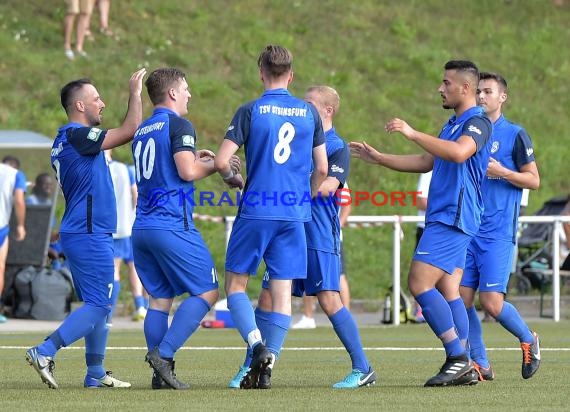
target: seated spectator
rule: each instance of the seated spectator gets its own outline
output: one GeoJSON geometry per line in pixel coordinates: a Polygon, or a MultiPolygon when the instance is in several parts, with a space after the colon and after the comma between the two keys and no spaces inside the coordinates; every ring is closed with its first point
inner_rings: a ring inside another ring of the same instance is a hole
{"type": "Polygon", "coordinates": [[[50,174],[46,173],[40,173],[36,178],[35,183],[32,189],[31,193],[26,200],[26,204],[31,205],[51,205],[53,201],[54,187],[55,187],[53,178],[50,174]]]}

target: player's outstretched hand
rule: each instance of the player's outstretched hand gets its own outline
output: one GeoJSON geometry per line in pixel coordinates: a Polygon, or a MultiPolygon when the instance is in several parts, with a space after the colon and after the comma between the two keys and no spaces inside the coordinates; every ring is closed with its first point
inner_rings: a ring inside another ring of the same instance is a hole
{"type": "Polygon", "coordinates": [[[130,79],[130,91],[132,95],[135,95],[140,96],[142,92],[143,85],[142,81],[146,73],[146,68],[142,68],[133,73],[130,79]]]}
{"type": "Polygon", "coordinates": [[[407,139],[412,139],[416,131],[405,121],[401,119],[397,118],[392,118],[385,126],[386,132],[390,133],[394,132],[398,132],[404,135],[407,139]]]}
{"type": "Polygon", "coordinates": [[[370,145],[363,141],[364,142],[350,142],[349,144],[350,152],[352,156],[373,164],[378,164],[379,162],[380,153],[370,145]]]}

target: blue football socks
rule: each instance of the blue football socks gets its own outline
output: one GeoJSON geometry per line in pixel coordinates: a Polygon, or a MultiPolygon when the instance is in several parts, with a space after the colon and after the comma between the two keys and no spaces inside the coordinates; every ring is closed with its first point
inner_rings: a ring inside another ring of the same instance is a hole
{"type": "Polygon", "coordinates": [[[475,306],[467,307],[467,312],[469,320],[469,350],[470,358],[476,362],[480,366],[485,369],[490,366],[487,356],[482,334],[482,326],[475,306]]]}
{"type": "Polygon", "coordinates": [[[168,323],[169,313],[149,308],[144,321],[144,333],[148,350],[150,351],[157,347],[163,339],[168,329],[168,323]]]}
{"type": "Polygon", "coordinates": [[[448,304],[451,310],[452,315],[455,326],[457,331],[458,337],[463,347],[466,347],[467,341],[469,334],[469,327],[470,327],[468,315],[463,300],[459,298],[452,301],[448,301],[448,304]]]}
{"type": "Polygon", "coordinates": [[[249,341],[250,333],[258,330],[255,319],[253,307],[246,293],[241,292],[231,294],[227,298],[227,305],[231,315],[232,319],[244,341],[249,343],[252,347],[258,342],[253,342],[253,346],[249,341]]]}
{"type": "Polygon", "coordinates": [[[329,319],[337,335],[343,344],[351,359],[352,363],[352,369],[355,369],[363,373],[367,373],[371,367],[365,355],[357,325],[351,313],[346,307],[342,307],[338,312],[329,317],[329,319]]]}
{"type": "Polygon", "coordinates": [[[162,341],[159,346],[159,353],[162,358],[173,358],[175,353],[196,330],[199,326],[201,321],[211,308],[208,302],[199,296],[192,296],[185,299],[176,311],[171,324],[162,341]]]}
{"type": "Polygon", "coordinates": [[[518,338],[520,342],[533,343],[534,339],[531,331],[526,324],[515,307],[507,301],[503,302],[503,307],[498,317],[496,318],[505,329],[518,338]]]}
{"type": "Polygon", "coordinates": [[[447,357],[457,357],[465,354],[466,352],[455,332],[455,327],[451,310],[447,302],[437,289],[433,288],[416,296],[416,300],[422,308],[422,312],[426,321],[432,330],[442,341],[447,357]],[[455,338],[449,338],[447,334],[455,335],[455,338]],[[453,331],[453,333],[448,332],[453,331]]]}

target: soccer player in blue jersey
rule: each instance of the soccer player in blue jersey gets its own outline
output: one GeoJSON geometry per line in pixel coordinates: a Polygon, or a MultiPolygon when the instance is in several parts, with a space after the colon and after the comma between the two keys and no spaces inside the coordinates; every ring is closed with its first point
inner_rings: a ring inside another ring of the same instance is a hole
{"type": "MultiPolygon", "coordinates": [[[[314,86],[307,89],[305,100],[316,107],[321,118],[326,138],[326,148],[328,164],[328,175],[319,188],[319,196],[312,201],[312,219],[304,224],[307,241],[308,257],[307,278],[293,280],[293,294],[297,296],[316,296],[322,309],[328,317],[337,335],[348,352],[352,362],[352,371],[342,380],[334,384],[332,388],[355,388],[372,385],[376,380],[376,373],[372,368],[364,352],[357,325],[351,313],[343,304],[340,293],[341,272],[340,249],[340,229],[339,208],[341,200],[336,191],[344,188],[349,173],[350,153],[347,145],[343,139],[337,135],[336,130],[333,126],[333,118],[338,111],[340,103],[339,95],[333,88],[326,86],[314,86]]],[[[257,324],[266,340],[270,340],[271,330],[266,324],[271,308],[271,298],[264,278],[264,287],[255,311],[257,324]]],[[[230,383],[230,387],[239,387],[241,378],[247,374],[248,362],[252,358],[249,350],[245,362],[236,376],[230,383]]],[[[265,389],[271,386],[270,382],[272,363],[269,369],[260,375],[257,387],[265,389]]]]}
{"type": "Polygon", "coordinates": [[[457,330],[468,330],[467,314],[459,293],[459,285],[465,263],[467,245],[478,231],[483,210],[481,187],[489,161],[490,149],[489,140],[492,130],[492,125],[481,107],[477,106],[477,93],[479,74],[477,66],[469,61],[453,60],[446,63],[442,82],[438,90],[442,98],[444,109],[453,109],[455,113],[444,126],[438,138],[415,130],[404,121],[395,117],[386,124],[386,132],[398,132],[424,149],[425,153],[416,155],[395,155],[380,153],[366,143],[350,142],[350,148],[354,155],[370,163],[384,166],[399,171],[423,173],[433,169],[426,215],[426,228],[415,251],[408,276],[408,287],[423,311],[424,318],[445,348],[446,360],[438,374],[428,380],[424,386],[463,385],[477,383],[476,374],[466,353],[465,344],[459,339],[457,330]]]}
{"type": "MultiPolygon", "coordinates": [[[[132,147],[134,159],[136,180],[139,194],[132,236],[135,265],[143,285],[149,295],[149,306],[144,324],[144,332],[148,349],[146,360],[153,369],[152,388],[188,389],[189,385],[179,380],[174,373],[174,357],[176,352],[194,332],[219,296],[217,275],[213,260],[192,219],[193,201],[194,182],[216,173],[213,160],[214,154],[208,150],[198,150],[196,132],[191,122],[181,116],[188,114],[188,103],[191,97],[185,73],[175,68],[159,68],[151,73],[145,82],[149,97],[154,106],[153,114],[143,122],[136,132],[132,147]],[[179,306],[170,325],[168,319],[174,298],[185,293],[189,295],[179,306]]],[[[231,173],[239,172],[239,160],[237,166],[231,158],[231,173]]]]}
{"type": "Polygon", "coordinates": [[[84,382],[84,387],[97,388],[103,387],[116,388],[131,387],[130,383],[112,377],[103,366],[108,334],[106,319],[111,309],[114,269],[114,254],[112,233],[116,231],[116,212],[113,186],[104,151],[124,144],[130,141],[142,119],[142,79],[146,73],[146,69],[140,69],[131,75],[128,109],[123,125],[114,129],[105,130],[98,128],[105,105],[95,87],[88,78],[72,81],[61,89],[61,103],[68,117],[68,122],[59,129],[51,151],[51,162],[66,201],[65,209],[60,228],[60,240],[72,273],[76,292],[84,304],[69,315],[57,330],[47,337],[43,343],[29,349],[26,353],[27,360],[50,388],[59,388],[54,376],[54,357],[60,348],[71,344],[81,338],[85,338],[87,372],[84,382]]]}
{"type": "Polygon", "coordinates": [[[484,72],[480,74],[479,89],[479,103],[493,123],[491,154],[486,176],[482,185],[484,204],[484,211],[479,232],[468,245],[466,265],[461,283],[460,292],[466,306],[469,319],[468,339],[471,357],[480,380],[492,380],[494,375],[486,354],[480,321],[474,303],[475,293],[478,289],[481,306],[507,330],[519,339],[523,353],[522,362],[522,377],[526,379],[532,377],[539,367],[540,360],[539,336],[530,330],[514,306],[504,300],[512,265],[513,249],[516,241],[520,203],[523,188],[537,189],[541,181],[535,160],[532,142],[524,128],[507,120],[502,113],[503,104],[507,101],[507,82],[500,74],[484,72]]]}
{"type": "Polygon", "coordinates": [[[244,192],[230,238],[226,258],[225,290],[231,315],[241,336],[253,350],[253,356],[247,378],[242,381],[242,388],[257,388],[260,374],[266,372],[283,345],[291,320],[291,291],[292,279],[305,278],[307,273],[307,247],[304,226],[311,218],[311,196],[315,195],[327,173],[325,138],[320,117],[314,106],[291,95],[287,89],[293,78],[291,52],[280,46],[268,45],[258,58],[259,74],[265,90],[261,97],[240,107],[232,119],[215,160],[216,167],[225,179],[235,178],[228,162],[231,156],[244,144],[247,169],[247,179],[244,192]],[[272,304],[265,321],[267,332],[264,345],[251,303],[246,292],[249,276],[255,276],[262,258],[266,265],[272,304]]]}

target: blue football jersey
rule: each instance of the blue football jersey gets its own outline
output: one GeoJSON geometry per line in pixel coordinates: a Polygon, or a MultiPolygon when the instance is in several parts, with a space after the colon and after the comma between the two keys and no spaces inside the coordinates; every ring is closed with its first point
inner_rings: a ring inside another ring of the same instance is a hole
{"type": "Polygon", "coordinates": [[[132,146],[135,168],[135,176],[139,195],[137,203],[135,222],[132,229],[154,229],[187,230],[192,224],[192,216],[194,205],[194,183],[183,180],[179,175],[173,156],[180,151],[196,151],[196,133],[191,122],[166,108],[157,108],[149,118],[144,121],[136,131],[132,146]]]}
{"type": "Polygon", "coordinates": [[[59,232],[70,233],[114,233],[116,229],[116,221],[117,217],[113,185],[107,162],[101,147],[107,131],[94,127],[86,127],[77,123],[68,123],[59,129],[51,150],[51,162],[65,199],[66,205],[59,232]]]}
{"type": "MultiPolygon", "coordinates": [[[[482,189],[484,197],[484,211],[478,236],[499,240],[516,241],[518,221],[522,193],[522,189],[501,178],[491,178],[486,176],[483,182],[482,189]]],[[[494,124],[491,140],[491,152],[490,156],[499,162],[505,167],[511,170],[519,171],[522,166],[535,161],[533,145],[531,140],[524,128],[507,120],[502,114],[494,124]]]]}
{"type": "Polygon", "coordinates": [[[481,107],[476,106],[467,110],[458,117],[452,116],[440,133],[439,138],[451,141],[457,141],[461,136],[466,135],[473,138],[477,146],[477,152],[463,163],[456,163],[435,157],[432,177],[429,189],[429,200],[426,213],[426,223],[436,221],[455,227],[470,235],[476,235],[479,229],[483,207],[483,199],[481,189],[482,184],[488,165],[490,153],[490,138],[492,131],[492,125],[481,107]]]}
{"type": "Polygon", "coordinates": [[[285,89],[265,90],[261,97],[240,107],[234,116],[229,126],[225,137],[240,146],[244,145],[247,171],[247,178],[237,215],[245,218],[293,221],[309,221],[311,217],[311,199],[310,178],[313,148],[326,142],[320,117],[313,105],[293,96],[285,89]]]}
{"type": "MultiPolygon", "coordinates": [[[[333,193],[331,197],[328,193],[324,193],[312,201],[312,217],[311,221],[305,223],[305,230],[308,248],[339,254],[340,252],[340,230],[339,211],[340,199],[333,193]]],[[[343,188],[348,177],[350,164],[350,152],[346,143],[336,134],[336,130],[333,128],[326,132],[326,147],[328,162],[328,177],[336,177],[340,183],[338,189],[343,188]]]]}

